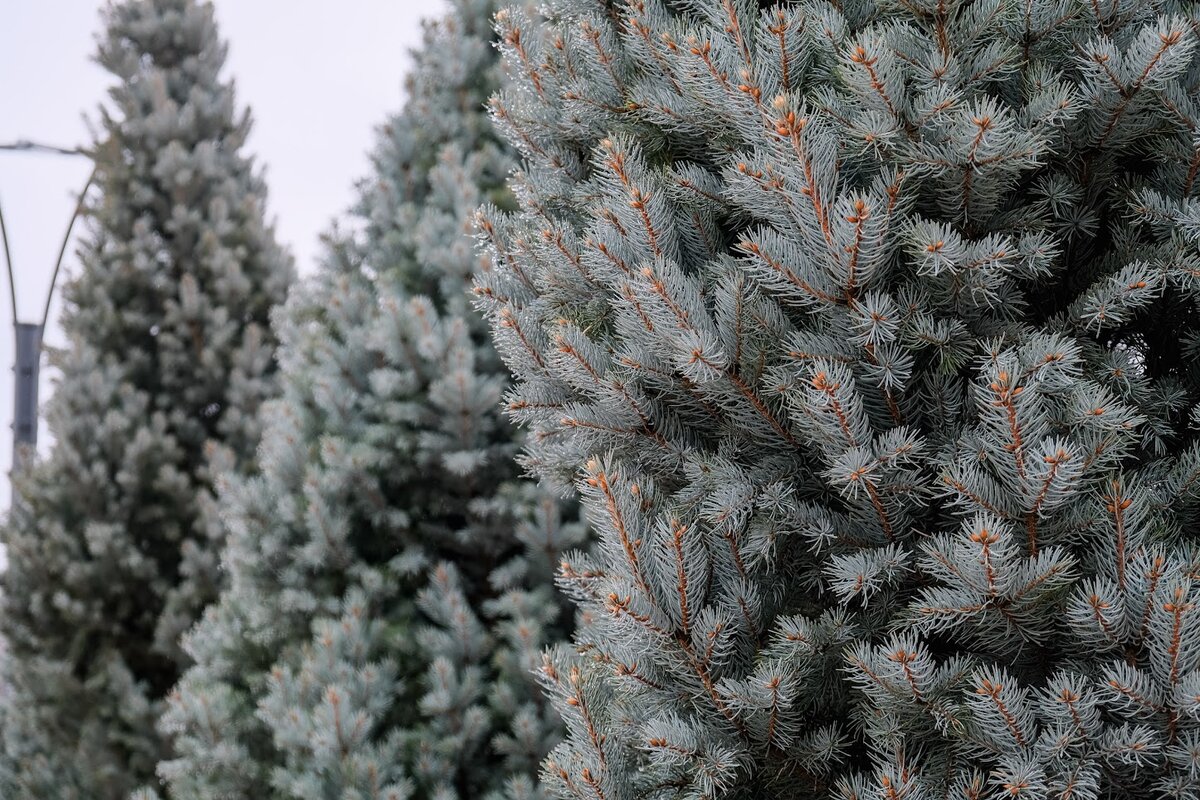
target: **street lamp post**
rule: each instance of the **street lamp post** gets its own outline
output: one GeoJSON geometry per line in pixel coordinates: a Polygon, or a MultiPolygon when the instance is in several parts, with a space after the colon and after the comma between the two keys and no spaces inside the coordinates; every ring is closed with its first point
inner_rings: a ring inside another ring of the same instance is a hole
{"type": "MultiPolygon", "coordinates": [[[[38,426],[38,404],[40,361],[43,335],[47,322],[53,293],[74,225],[95,175],[93,170],[79,195],[62,241],[54,267],[40,322],[21,322],[17,306],[15,274],[3,211],[0,207],[0,238],[6,263],[10,290],[10,299],[15,338],[13,445],[12,472],[18,471],[26,457],[36,449],[38,426]]],[[[64,148],[22,140],[11,144],[0,144],[0,150],[34,152],[73,156],[88,156],[84,151],[73,148],[64,148]]]]}

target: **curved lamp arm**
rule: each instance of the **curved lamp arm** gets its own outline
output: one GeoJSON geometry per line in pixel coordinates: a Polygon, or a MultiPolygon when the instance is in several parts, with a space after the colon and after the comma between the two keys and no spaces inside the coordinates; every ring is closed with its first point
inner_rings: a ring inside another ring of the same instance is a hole
{"type": "MultiPolygon", "coordinates": [[[[38,419],[38,387],[43,335],[57,281],[76,219],[81,215],[88,192],[97,175],[94,166],[77,198],[73,212],[60,245],[39,323],[23,323],[19,320],[15,287],[15,274],[7,228],[0,208],[0,239],[5,259],[16,348],[14,414],[13,431],[14,435],[12,468],[15,472],[21,465],[23,448],[36,446],[38,419]]],[[[89,155],[81,149],[61,148],[22,140],[11,144],[0,144],[0,150],[34,151],[65,155],[89,155]]]]}
{"type": "MultiPolygon", "coordinates": [[[[96,176],[96,170],[94,166],[83,188],[80,192],[72,215],[68,223],[58,254],[47,293],[40,324],[43,331],[48,321],[48,317],[53,294],[74,225],[81,213],[89,190],[96,176]]],[[[14,300],[14,321],[15,319],[15,296],[14,300]]],[[[11,281],[11,265],[10,267],[10,283],[11,281]]]]}

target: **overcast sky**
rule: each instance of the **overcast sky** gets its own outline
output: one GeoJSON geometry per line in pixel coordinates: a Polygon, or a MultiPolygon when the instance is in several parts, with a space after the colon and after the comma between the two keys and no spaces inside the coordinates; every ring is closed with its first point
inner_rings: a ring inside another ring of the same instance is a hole
{"type": "MultiPolygon", "coordinates": [[[[248,148],[266,168],[270,212],[282,242],[292,250],[302,273],[313,269],[318,236],[351,201],[353,182],[366,173],[375,127],[402,104],[401,86],[410,49],[420,43],[420,19],[440,15],[444,0],[215,0],[218,23],[230,49],[225,74],[235,79],[241,104],[251,106],[255,122],[248,148]]],[[[76,147],[89,140],[84,114],[93,118],[111,80],[91,59],[102,3],[97,0],[0,0],[5,22],[0,27],[0,144],[25,139],[76,147]]],[[[90,170],[86,158],[0,152],[0,200],[12,248],[19,313],[24,321],[39,321],[54,260],[78,193],[90,170]]],[[[7,280],[5,276],[0,313],[0,509],[9,506],[8,471],[11,459],[12,377],[13,349],[7,280]]],[[[61,337],[52,328],[47,335],[48,344],[61,344],[61,337]]],[[[69,271],[77,264],[71,249],[63,267],[69,271]]],[[[44,379],[41,401],[44,405],[51,388],[44,379]]],[[[39,436],[43,445],[50,439],[43,423],[39,436]]]]}

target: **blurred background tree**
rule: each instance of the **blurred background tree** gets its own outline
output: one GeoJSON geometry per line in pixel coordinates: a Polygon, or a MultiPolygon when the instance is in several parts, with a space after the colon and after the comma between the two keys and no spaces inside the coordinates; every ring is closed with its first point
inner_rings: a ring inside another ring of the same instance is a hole
{"type": "Polygon", "coordinates": [[[216,593],[216,564],[223,531],[214,514],[212,490],[216,470],[253,461],[260,403],[276,391],[269,310],[284,299],[292,264],[263,219],[265,188],[250,159],[240,152],[251,122],[220,73],[226,56],[208,5],[185,0],[138,0],[109,7],[97,60],[116,78],[93,145],[97,191],[85,211],[88,226],[79,273],[66,287],[62,324],[70,345],[55,360],[61,372],[47,416],[54,442],[50,456],[19,476],[16,501],[2,533],[10,561],[3,575],[0,629],[8,643],[0,783],[6,797],[120,799],[149,777],[166,751],[154,724],[166,694],[188,661],[176,642],[216,593]]]}
{"type": "Polygon", "coordinates": [[[545,644],[565,639],[572,621],[552,587],[559,552],[581,542],[582,526],[565,520],[559,503],[519,477],[519,434],[503,418],[499,404],[510,379],[492,346],[485,322],[471,310],[471,280],[491,265],[473,241],[473,212],[484,200],[516,207],[503,185],[513,161],[492,130],[485,103],[501,81],[491,22],[494,6],[486,0],[459,0],[445,17],[429,24],[407,83],[407,104],[380,132],[373,177],[363,182],[349,232],[331,234],[322,271],[296,288],[275,321],[282,343],[283,398],[265,406],[260,470],[230,477],[221,497],[229,527],[227,590],[184,643],[195,661],[174,695],[162,729],[175,737],[178,756],[159,767],[173,798],[203,798],[535,798],[538,762],[560,736],[557,714],[539,692],[533,673],[545,644]]]}

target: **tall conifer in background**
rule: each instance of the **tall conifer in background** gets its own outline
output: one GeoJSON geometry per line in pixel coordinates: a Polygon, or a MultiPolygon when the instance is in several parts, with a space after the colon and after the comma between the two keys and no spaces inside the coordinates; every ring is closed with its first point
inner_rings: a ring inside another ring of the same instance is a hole
{"type": "Polygon", "coordinates": [[[489,264],[472,239],[473,212],[484,201],[511,203],[503,186],[512,159],[493,133],[485,105],[499,78],[491,25],[494,4],[485,0],[457,0],[446,17],[428,26],[408,81],[406,108],[383,129],[374,160],[377,175],[363,183],[355,218],[362,235],[332,236],[322,272],[295,290],[275,322],[282,344],[283,398],[266,406],[260,474],[232,479],[222,497],[228,522],[228,588],[185,642],[196,662],[176,691],[162,726],[175,737],[178,756],[159,767],[172,798],[435,798],[534,797],[538,763],[557,739],[557,714],[539,693],[533,673],[545,644],[564,637],[571,619],[555,596],[552,578],[560,550],[579,543],[580,527],[561,523],[557,504],[518,479],[514,433],[499,411],[509,376],[492,348],[485,322],[470,309],[472,275],[489,264]]]}
{"type": "Polygon", "coordinates": [[[576,480],[600,542],[593,557],[569,556],[560,575],[583,609],[577,657],[561,650],[542,672],[568,720],[569,738],[546,762],[544,776],[559,798],[1194,798],[1200,790],[1200,597],[1194,534],[1200,502],[1200,280],[1197,13],[1188,4],[937,0],[761,3],[744,0],[551,1],[545,31],[517,9],[503,13],[499,32],[519,83],[496,99],[493,112],[529,162],[515,182],[522,210],[483,216],[498,268],[477,287],[507,361],[520,380],[509,407],[532,431],[528,458],[547,477],[576,480]]]}
{"type": "Polygon", "coordinates": [[[66,286],[62,322],[69,344],[56,363],[62,371],[47,413],[54,444],[49,457],[16,481],[17,500],[2,533],[8,551],[0,623],[8,648],[0,757],[0,796],[88,800],[123,799],[134,786],[151,777],[165,750],[154,725],[163,699],[187,662],[175,641],[215,595],[214,574],[220,530],[210,515],[213,472],[217,465],[249,465],[258,442],[257,406],[274,388],[269,309],[283,300],[292,266],[264,221],[265,186],[242,150],[251,120],[236,108],[233,85],[220,74],[226,56],[209,4],[185,0],[133,0],[108,7],[97,61],[117,78],[94,145],[96,191],[86,210],[90,230],[81,248],[82,271],[66,286]]]}

